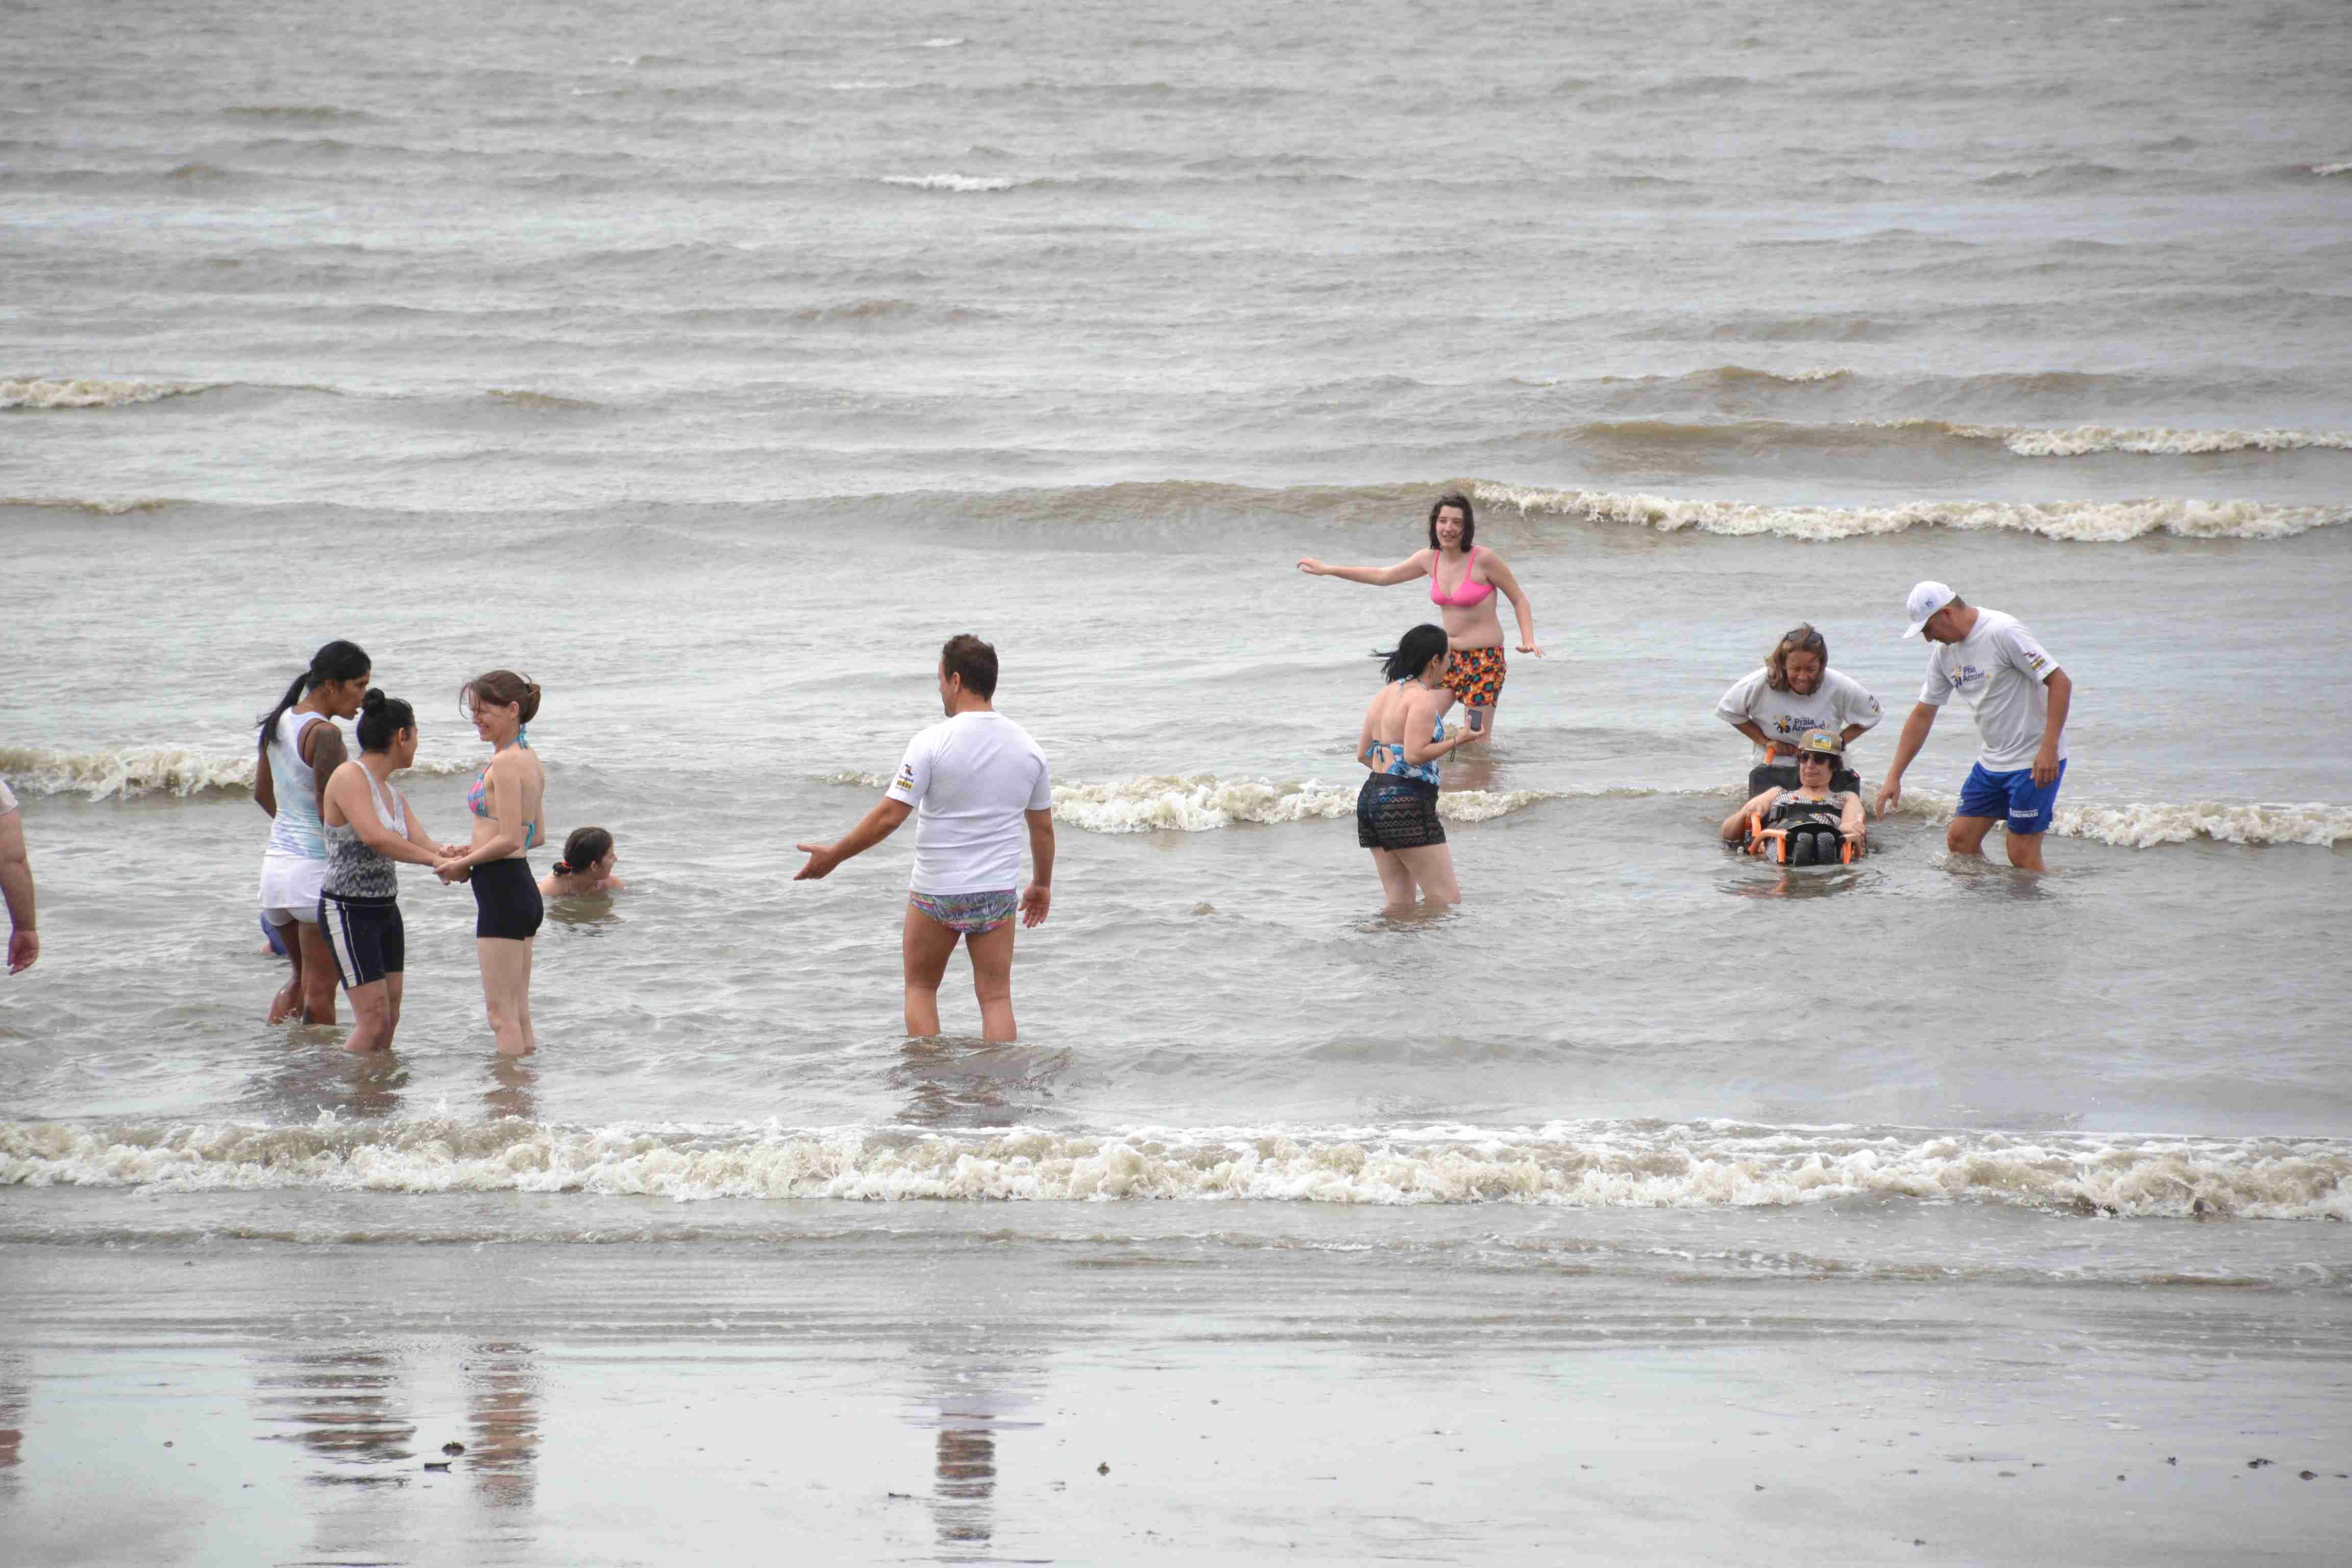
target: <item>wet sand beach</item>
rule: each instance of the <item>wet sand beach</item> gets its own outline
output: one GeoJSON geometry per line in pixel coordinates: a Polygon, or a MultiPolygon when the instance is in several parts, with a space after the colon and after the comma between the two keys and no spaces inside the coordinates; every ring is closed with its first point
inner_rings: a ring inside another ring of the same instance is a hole
{"type": "Polygon", "coordinates": [[[12,1335],[0,1379],[16,1447],[0,1483],[12,1540],[26,1562],[189,1563],[279,1562],[679,1563],[783,1539],[809,1560],[1115,1563],[1675,1561],[2144,1564],[2326,1561],[2352,1524],[2352,1319],[2336,1300],[2223,1277],[2154,1290],[2119,1223],[2076,1257],[2073,1281],[1920,1265],[1916,1223],[1865,1208],[1727,1228],[1715,1217],[1361,1213],[1344,1224],[1265,1205],[984,1205],[900,1215],[869,1206],[715,1205],[687,1216],[621,1202],[539,1201],[539,1222],[578,1227],[563,1240],[465,1240],[464,1197],[411,1200],[449,1235],[436,1246],[365,1236],[377,1205],[283,1205],[278,1237],[239,1237],[216,1198],[17,1193],[0,1299],[12,1335]],[[100,1251],[27,1240],[26,1226],[88,1225],[104,1206],[139,1209],[151,1239],[100,1251]]]}

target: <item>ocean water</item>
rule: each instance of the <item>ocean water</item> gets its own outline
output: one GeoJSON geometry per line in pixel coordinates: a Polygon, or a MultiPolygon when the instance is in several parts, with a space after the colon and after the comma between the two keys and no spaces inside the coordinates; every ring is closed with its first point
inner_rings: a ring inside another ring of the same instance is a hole
{"type": "MultiPolygon", "coordinates": [[[[605,6],[17,6],[0,74],[0,770],[26,801],[46,955],[0,989],[0,1247],[19,1262],[130,1246],[740,1245],[768,1233],[961,1236],[970,1203],[1068,1204],[1086,1235],[1245,1232],[1378,1251],[1395,1289],[1533,1246],[1631,1285],[1670,1254],[1683,1281],[1940,1279],[1960,1306],[2024,1289],[2252,1300],[2324,1338],[2346,1328],[2352,1094],[2345,1074],[2352,736],[2352,151],[2340,91],[2352,21],[2341,6],[1495,5],[605,6]],[[482,749],[456,710],[458,683],[499,665],[539,679],[551,825],[612,828],[630,892],[551,919],[538,947],[535,1060],[498,1067],[481,1018],[466,893],[405,878],[411,969],[396,1058],[353,1064],[327,1032],[261,1025],[279,973],[252,922],[264,819],[250,802],[253,718],[331,637],[353,637],[424,720],[410,801],[446,837],[482,749]],[[1950,711],[1858,867],[1776,875],[1715,845],[1748,761],[1711,706],[1790,623],[1810,618],[1890,715],[1855,754],[1874,786],[1922,672],[1900,601],[1925,576],[2025,619],[2075,680],[2070,770],[2043,878],[1946,858],[1941,831],[1975,742],[1950,711]],[[1000,700],[1052,757],[1060,849],[1053,920],[1020,939],[1018,1047],[986,1047],[959,966],[936,1043],[897,1033],[903,842],[796,887],[794,842],[845,831],[935,711],[934,649],[964,629],[1000,647],[1000,700]],[[1295,560],[1394,561],[1454,487],[1530,595],[1545,659],[1514,654],[1489,754],[1450,769],[1443,807],[1467,901],[1444,918],[1388,921],[1350,821],[1370,652],[1431,613],[1424,592],[1304,578],[1295,560]]],[[[1003,1243],[1048,1258],[1069,1238],[1036,1217],[1003,1243]]]]}

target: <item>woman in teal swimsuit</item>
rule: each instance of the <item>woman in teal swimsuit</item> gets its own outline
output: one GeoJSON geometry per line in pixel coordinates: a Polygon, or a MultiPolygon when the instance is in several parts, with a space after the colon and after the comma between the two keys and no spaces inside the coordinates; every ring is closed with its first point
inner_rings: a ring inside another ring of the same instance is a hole
{"type": "Polygon", "coordinates": [[[442,862],[435,868],[444,882],[471,881],[478,905],[477,940],[487,1011],[501,1057],[530,1055],[537,1047],[528,1003],[535,936],[544,914],[541,895],[525,856],[541,841],[540,824],[543,819],[544,771],[527,741],[526,725],[539,711],[541,688],[512,671],[494,670],[465,684],[460,692],[461,708],[470,717],[482,739],[495,746],[494,754],[467,795],[473,818],[472,847],[467,854],[442,862]]]}

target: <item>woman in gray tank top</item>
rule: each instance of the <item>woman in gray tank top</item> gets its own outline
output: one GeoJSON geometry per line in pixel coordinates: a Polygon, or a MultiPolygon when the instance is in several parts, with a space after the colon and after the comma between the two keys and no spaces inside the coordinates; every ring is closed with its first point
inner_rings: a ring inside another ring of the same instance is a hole
{"type": "Polygon", "coordinates": [[[356,1025],[344,1047],[356,1055],[389,1049],[399,1020],[404,975],[404,931],[397,902],[396,861],[430,866],[457,851],[430,840],[390,777],[413,763],[418,741],[412,706],[372,689],[362,702],[357,727],[361,755],[334,770],[322,794],[320,816],[327,864],[317,921],[352,1006],[356,1025]]]}

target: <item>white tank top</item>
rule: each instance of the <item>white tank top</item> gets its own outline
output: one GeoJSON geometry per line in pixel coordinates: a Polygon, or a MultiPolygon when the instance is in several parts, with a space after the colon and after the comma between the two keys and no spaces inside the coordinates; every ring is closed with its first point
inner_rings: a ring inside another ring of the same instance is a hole
{"type": "Polygon", "coordinates": [[[323,720],[324,715],[289,710],[280,715],[267,749],[277,805],[268,847],[273,851],[309,859],[326,859],[314,771],[300,757],[301,738],[311,723],[323,720]]]}

